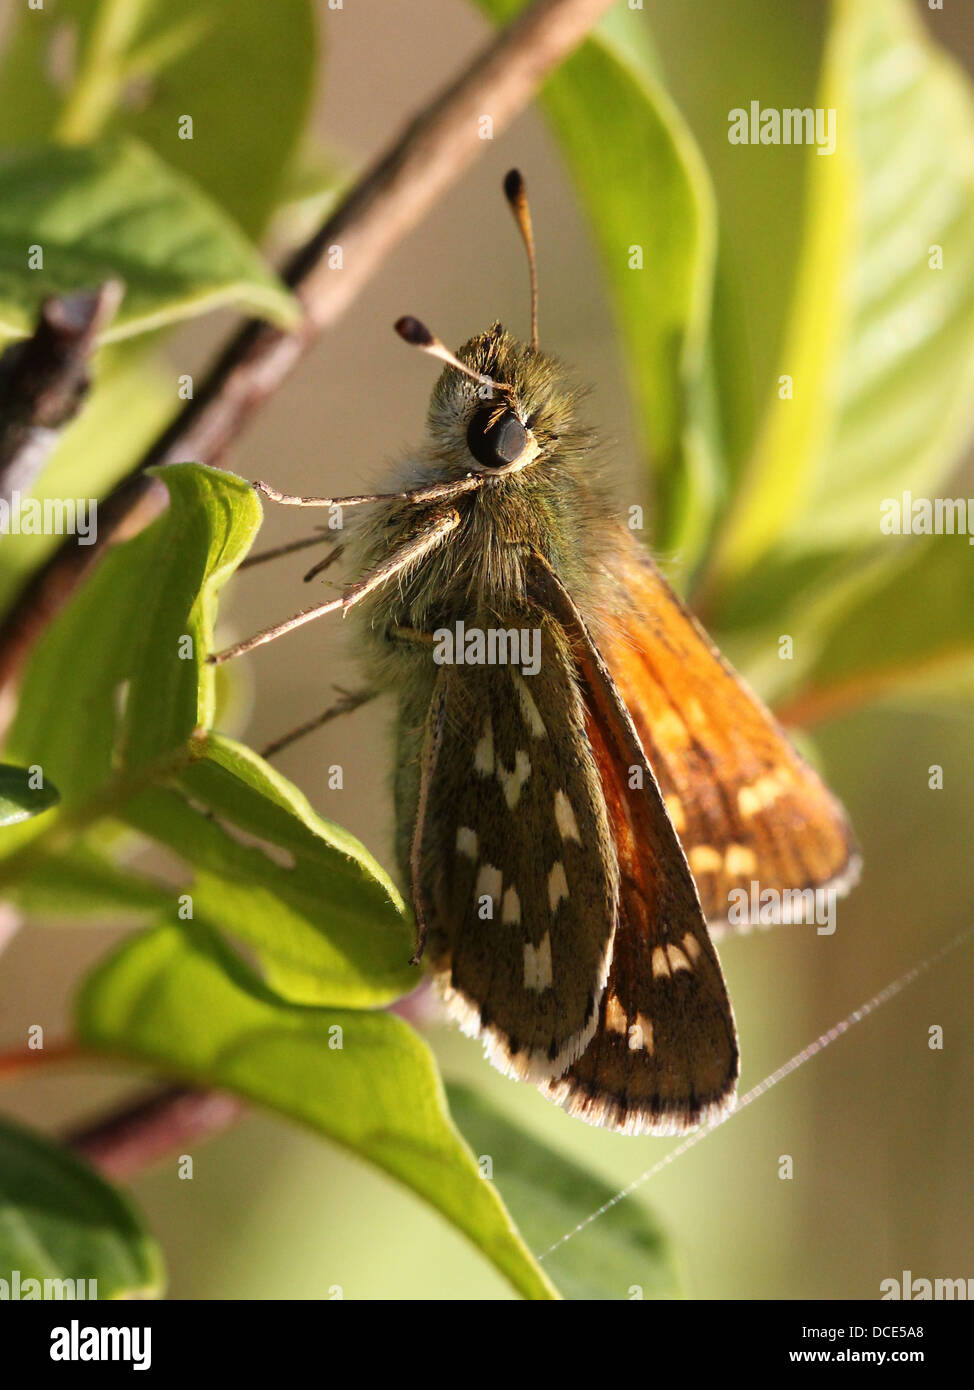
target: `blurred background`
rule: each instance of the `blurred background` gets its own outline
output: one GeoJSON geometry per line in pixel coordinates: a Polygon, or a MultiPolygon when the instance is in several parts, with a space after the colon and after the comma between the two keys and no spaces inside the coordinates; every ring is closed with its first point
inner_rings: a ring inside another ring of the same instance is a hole
{"type": "MultiPolygon", "coordinates": [[[[688,1294],[706,1298],[876,1298],[886,1277],[973,1277],[974,1071],[969,1023],[974,947],[967,947],[627,1199],[651,1205],[674,1240],[688,1294]],[[931,1025],[944,1027],[943,1051],[926,1046],[931,1025]],[[779,1180],[779,1156],[793,1157],[794,1179],[779,1180]]],[[[421,441],[434,366],[399,343],[390,326],[402,312],[420,315],[451,346],[499,318],[516,333],[528,330],[527,276],[519,243],[499,191],[502,174],[516,163],[528,177],[539,254],[542,340],[593,386],[589,410],[616,462],[621,496],[649,504],[648,489],[600,267],[559,153],[540,116],[532,109],[496,140],[374,278],[348,314],[251,425],[233,454],[233,469],[294,492],[336,494],[381,484],[388,461],[421,441]]],[[[830,939],[783,927],[721,942],[720,950],[741,1035],[744,1092],[974,917],[974,742],[969,721],[956,715],[868,709],[814,731],[824,775],[847,806],[864,852],[864,876],[830,939]],[[928,789],[928,766],[944,766],[944,790],[928,789]]],[[[178,1182],[174,1160],[142,1176],[132,1189],[167,1252],[173,1298],[321,1298],[339,1284],[346,1298],[508,1298],[508,1287],[464,1241],[404,1189],[320,1140],[257,1113],[197,1151],[194,1181],[178,1182]]],[[[756,401],[767,395],[776,368],[801,220],[805,152],[782,147],[735,148],[727,143],[727,111],[758,96],[765,107],[813,105],[826,17],[819,1],[645,0],[670,89],[698,140],[717,188],[730,291],[744,307],[750,344],[743,372],[756,401]]],[[[320,0],[321,62],[314,121],[327,146],[352,167],[366,163],[484,42],[489,25],[462,0],[329,5],[320,0]]],[[[391,869],[390,710],[374,706],[331,726],[284,753],[278,764],[321,812],[350,829],[391,869]],[[343,763],[344,790],[328,790],[327,768],[343,763]]],[[[354,666],[338,626],[326,620],[248,658],[246,739],[257,748],[330,703],[332,685],[355,685],[354,666]]],[[[430,1036],[446,1077],[467,1079],[539,1136],[621,1187],[655,1163],[675,1141],[625,1138],[589,1129],[488,1068],[477,1044],[439,1027],[430,1036]]],[[[5,1040],[33,1009],[52,1034],[82,965],[102,955],[111,937],[100,930],[55,929],[21,934],[6,952],[0,977],[0,1026],[5,1040]]],[[[80,1068],[4,1087],[5,1110],[48,1129],[87,1118],[138,1083],[132,1074],[80,1068]]],[[[252,632],[308,603],[301,555],[238,577],[221,609],[228,636],[252,632]]],[[[199,369],[230,326],[229,315],[193,322],[168,348],[174,374],[199,369]]],[[[917,3],[926,23],[969,71],[974,67],[974,13],[956,4],[939,13],[917,3]]],[[[298,513],[268,509],[261,544],[274,544],[307,533],[298,513]]],[[[970,459],[945,496],[974,496],[970,459]]]]}

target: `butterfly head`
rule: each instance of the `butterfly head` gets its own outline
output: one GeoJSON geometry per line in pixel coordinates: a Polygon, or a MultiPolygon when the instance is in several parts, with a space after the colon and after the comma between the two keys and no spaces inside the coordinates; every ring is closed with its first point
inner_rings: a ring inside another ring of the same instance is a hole
{"type": "Polygon", "coordinates": [[[440,457],[469,472],[504,478],[546,458],[571,435],[577,392],[565,381],[560,364],[538,350],[537,283],[532,227],[523,179],[514,169],[504,179],[504,190],[527,248],[531,280],[531,343],[521,342],[497,323],[452,353],[421,321],[406,315],[394,325],[405,341],[446,363],[432,394],[429,421],[431,439],[440,457]]]}

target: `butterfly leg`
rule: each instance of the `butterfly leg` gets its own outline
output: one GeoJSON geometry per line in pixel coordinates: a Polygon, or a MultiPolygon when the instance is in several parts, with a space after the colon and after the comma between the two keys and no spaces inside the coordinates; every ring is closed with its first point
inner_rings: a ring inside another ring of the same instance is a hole
{"type": "MultiPolygon", "coordinates": [[[[317,544],[334,545],[338,538],[336,534],[323,529],[313,536],[305,537],[253,555],[248,555],[237,568],[241,571],[310,547],[317,544]]],[[[330,563],[336,557],[334,552],[326,558],[325,563],[330,563]]]]}
{"type": "Polygon", "coordinates": [[[317,716],[274,740],[261,751],[261,756],[266,759],[271,758],[296,741],[341,715],[352,712],[372,699],[380,692],[376,688],[357,691],[340,691],[340,699],[317,716]]]}
{"type": "Polygon", "coordinates": [[[207,658],[208,664],[219,664],[244,654],[320,617],[339,610],[345,615],[349,609],[403,570],[416,563],[440,545],[460,524],[460,514],[453,508],[434,514],[416,536],[393,552],[384,562],[347,589],[343,595],[327,603],[303,610],[292,617],[207,658]]]}
{"type": "Polygon", "coordinates": [[[339,543],[326,555],[312,566],[302,579],[307,583],[341,559],[345,551],[344,543],[339,543]]]}
{"type": "MultiPolygon", "coordinates": [[[[319,715],[276,739],[262,750],[261,756],[266,759],[272,757],[301,738],[341,715],[352,712],[377,696],[381,692],[374,688],[357,691],[342,691],[336,686],[341,698],[319,715]]],[[[431,634],[408,628],[396,627],[390,631],[390,640],[423,647],[431,647],[435,641],[431,634]]]]}
{"type": "Polygon", "coordinates": [[[389,637],[392,641],[424,648],[432,648],[435,642],[433,634],[422,631],[418,629],[395,626],[389,631],[389,637]]]}
{"type": "Polygon", "coordinates": [[[352,495],[341,497],[318,497],[284,494],[263,481],[256,481],[252,486],[270,500],[282,505],[302,507],[318,507],[341,508],[381,502],[400,501],[419,504],[435,501],[447,501],[478,489],[484,484],[483,475],[471,473],[460,479],[430,485],[426,487],[394,493],[352,495]]]}

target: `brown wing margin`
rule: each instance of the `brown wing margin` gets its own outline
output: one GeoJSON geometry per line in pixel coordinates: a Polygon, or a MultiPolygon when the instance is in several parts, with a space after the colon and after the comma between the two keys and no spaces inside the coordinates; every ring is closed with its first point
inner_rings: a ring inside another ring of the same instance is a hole
{"type": "Polygon", "coordinates": [[[691,872],[633,723],[608,670],[569,594],[543,559],[533,554],[527,563],[529,595],[561,623],[572,644],[588,713],[587,729],[599,771],[619,862],[620,897],[613,963],[602,1000],[597,1034],[577,1062],[561,1078],[542,1084],[543,1092],[582,1120],[632,1134],[681,1132],[716,1117],[733,1103],[739,1061],[735,1025],[718,958],[710,940],[691,872]]]}

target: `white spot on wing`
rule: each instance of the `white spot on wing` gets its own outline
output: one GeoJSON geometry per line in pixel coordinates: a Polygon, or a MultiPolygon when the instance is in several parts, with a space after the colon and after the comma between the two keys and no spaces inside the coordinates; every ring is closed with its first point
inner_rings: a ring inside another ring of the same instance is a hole
{"type": "Polygon", "coordinates": [[[548,891],[550,910],[554,914],[560,901],[568,899],[569,893],[564,866],[561,861],[557,861],[550,872],[548,880],[548,891]]]}
{"type": "Polygon", "coordinates": [[[550,935],[546,932],[537,949],[528,942],[524,947],[524,985],[527,990],[541,991],[552,985],[552,967],[550,935]]]}
{"type": "Polygon", "coordinates": [[[638,1011],[635,1022],[629,1029],[628,1045],[630,1051],[644,1050],[651,1054],[654,1050],[654,1035],[652,1021],[638,1011]]]}
{"type": "Polygon", "coordinates": [[[769,773],[747,786],[741,787],[738,792],[738,809],[743,816],[752,816],[774,802],[783,790],[782,783],[775,774],[769,773]]]}
{"type": "Polygon", "coordinates": [[[468,827],[459,827],[457,832],[456,845],[457,852],[476,862],[478,855],[479,844],[476,832],[468,827]]]}
{"type": "Polygon", "coordinates": [[[707,717],[698,699],[692,697],[684,704],[684,712],[687,717],[689,722],[696,728],[706,727],[708,722],[707,717]]]}
{"type": "Polygon", "coordinates": [[[476,902],[483,897],[489,897],[496,903],[500,899],[503,881],[502,870],[484,862],[479,868],[474,890],[474,898],[476,902]]]}
{"type": "Polygon", "coordinates": [[[747,876],[757,871],[757,860],[753,851],[748,846],[733,844],[728,847],[725,857],[725,865],[727,873],[732,877],[747,876]]]}
{"type": "Polygon", "coordinates": [[[573,839],[580,843],[580,836],[577,823],[571,803],[565,791],[559,789],[555,794],[554,803],[555,817],[559,832],[563,840],[573,839]]]}
{"type": "Polygon", "coordinates": [[[521,791],[531,774],[531,763],[527,753],[523,750],[518,750],[515,756],[514,770],[508,772],[498,760],[497,765],[497,776],[502,788],[508,807],[512,810],[516,807],[521,791]]]}
{"type": "Polygon", "coordinates": [[[698,874],[710,872],[715,873],[721,871],[724,862],[720,853],[711,846],[702,845],[691,848],[688,859],[691,870],[694,874],[698,874]]]}
{"type": "Polygon", "coordinates": [[[701,953],[701,948],[699,943],[691,931],[687,931],[682,938],[682,948],[691,962],[695,962],[701,953]]]}
{"type": "Polygon", "coordinates": [[[667,954],[663,947],[659,946],[653,949],[652,958],[652,972],[654,978],[669,977],[671,972],[667,954]]]}
{"type": "Polygon", "coordinates": [[[502,912],[501,919],[503,925],[519,925],[521,920],[521,907],[518,893],[513,885],[505,890],[502,903],[502,912]]]}
{"type": "Polygon", "coordinates": [[[536,703],[520,671],[512,670],[512,676],[519,700],[523,716],[530,732],[536,738],[543,738],[546,734],[545,725],[536,703]]]}
{"type": "Polygon", "coordinates": [[[689,743],[689,734],[684,720],[672,710],[664,710],[654,716],[653,727],[653,735],[660,743],[672,748],[683,748],[689,743]]]}
{"type": "Polygon", "coordinates": [[[616,995],[610,995],[607,1000],[605,1017],[606,1030],[625,1034],[627,1030],[627,1015],[616,995]]]}
{"type": "Polygon", "coordinates": [[[672,942],[666,946],[667,957],[672,973],[682,970],[690,971],[692,968],[691,962],[680,948],[672,942]]]}
{"type": "Polygon", "coordinates": [[[474,756],[474,769],[483,776],[493,774],[495,763],[492,724],[489,714],[485,723],[483,735],[476,745],[474,756]]]}

